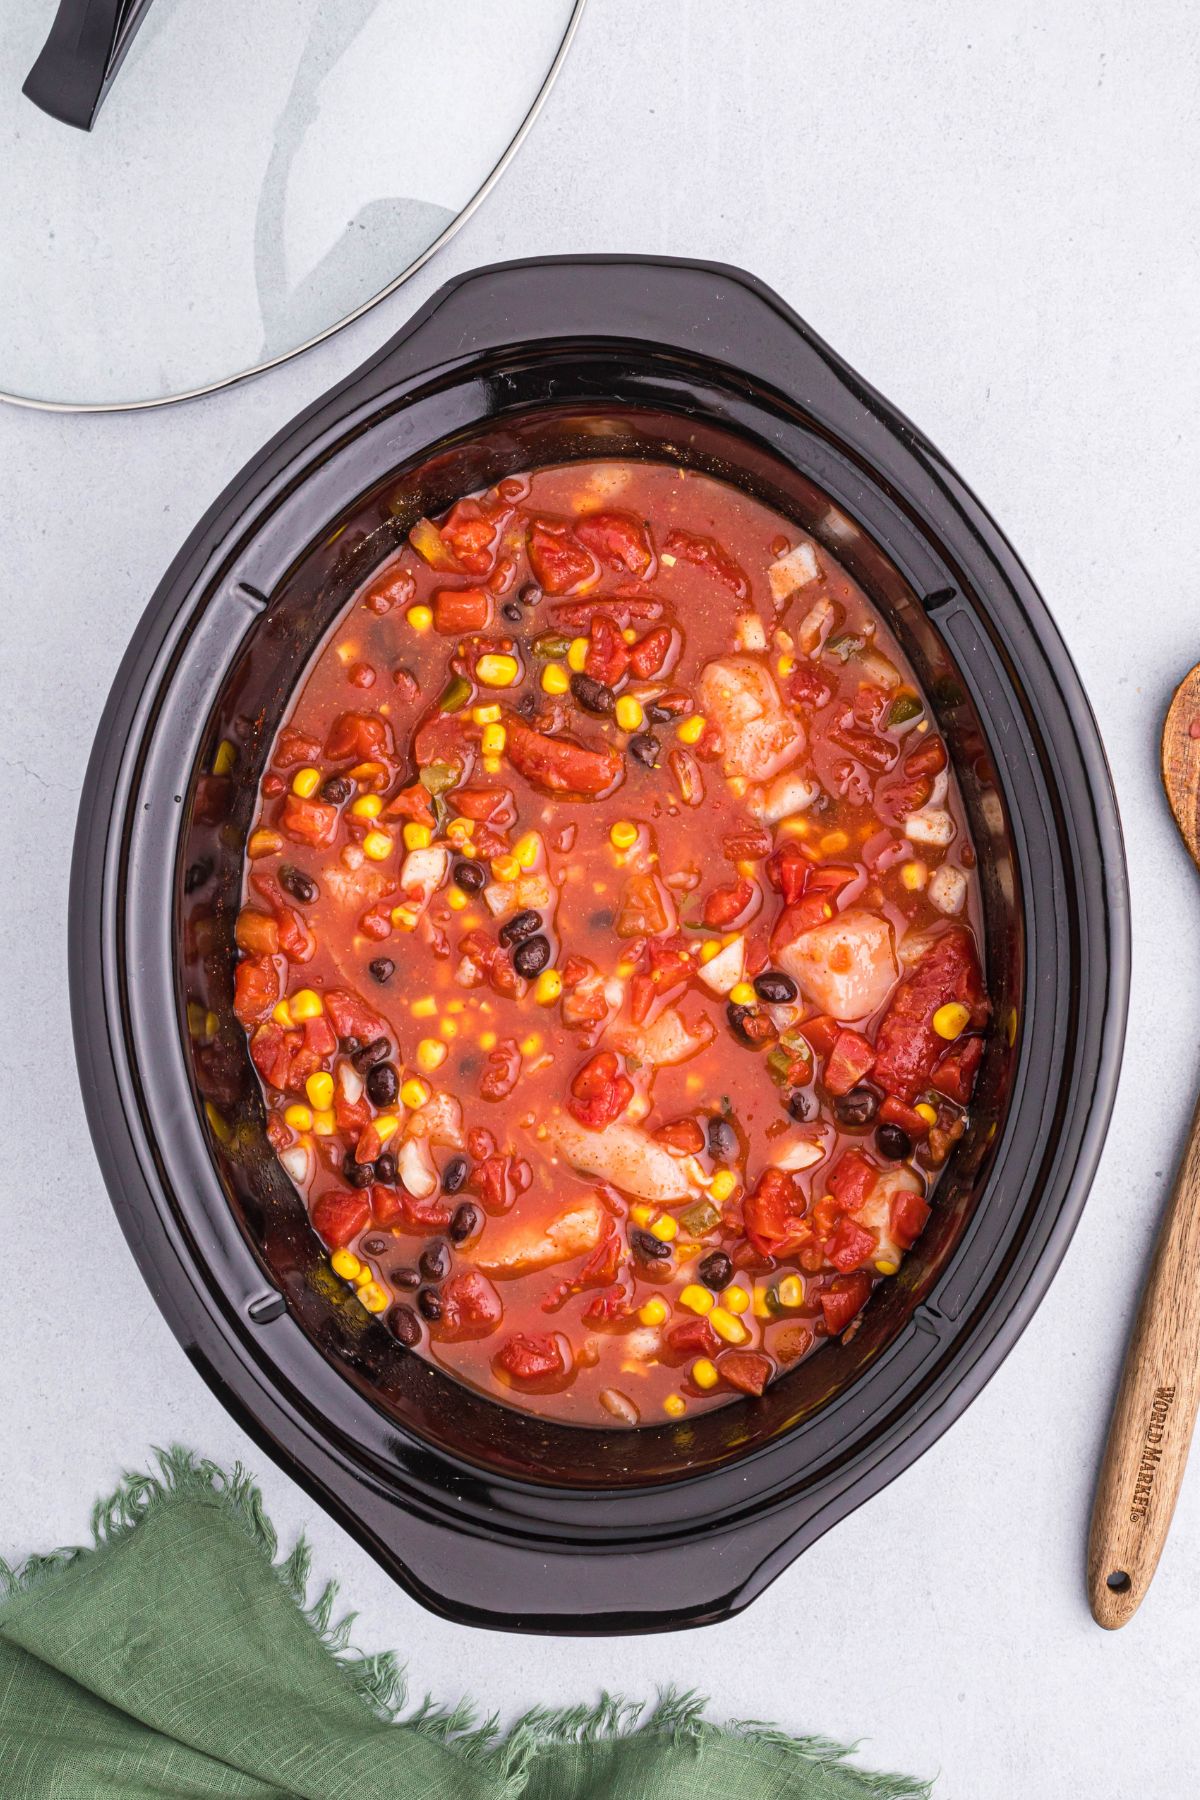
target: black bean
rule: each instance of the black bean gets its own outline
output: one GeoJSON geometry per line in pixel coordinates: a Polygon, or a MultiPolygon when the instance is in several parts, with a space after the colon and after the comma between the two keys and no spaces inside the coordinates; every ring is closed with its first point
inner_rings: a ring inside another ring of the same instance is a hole
{"type": "Polygon", "coordinates": [[[394,1154],[390,1152],[384,1152],[375,1160],[375,1178],[378,1183],[388,1186],[395,1185],[397,1180],[397,1162],[394,1154]]]}
{"type": "Polygon", "coordinates": [[[321,796],[329,804],[340,805],[351,797],[354,791],[354,784],[345,777],[336,775],[326,778],[321,787],[321,796]]]}
{"type": "Polygon", "coordinates": [[[525,909],[512,917],[500,928],[498,935],[500,943],[509,947],[541,930],[543,922],[541,913],[533,909],[525,909]]]}
{"type": "Polygon", "coordinates": [[[767,1004],[787,1004],[796,1000],[798,993],[797,985],[791,977],[780,971],[768,970],[755,977],[753,984],[758,997],[767,1004]]]}
{"type": "Polygon", "coordinates": [[[515,623],[520,623],[523,616],[521,607],[516,602],[508,602],[503,605],[502,610],[503,616],[508,620],[515,623]]]}
{"type": "Polygon", "coordinates": [[[462,890],[469,893],[477,893],[483,886],[487,877],[483,868],[478,862],[460,861],[455,865],[452,878],[457,886],[462,890]]]}
{"type": "Polygon", "coordinates": [[[542,592],[535,584],[527,583],[520,589],[518,598],[522,604],[528,607],[535,607],[540,604],[543,597],[542,592]]]}
{"type": "Polygon", "coordinates": [[[393,1334],[401,1344],[409,1348],[415,1347],[421,1336],[421,1327],[416,1314],[410,1306],[402,1304],[392,1306],[387,1316],[388,1325],[393,1334]]]}
{"type": "Polygon", "coordinates": [[[279,883],[290,896],[302,904],[309,904],[315,901],[319,896],[318,884],[308,875],[293,865],[284,863],[279,866],[279,883]]]}
{"type": "Polygon", "coordinates": [[[359,1073],[364,1075],[376,1064],[387,1058],[390,1052],[389,1040],[385,1036],[380,1036],[355,1050],[351,1057],[352,1063],[359,1073]]]}
{"type": "Polygon", "coordinates": [[[671,1246],[655,1237],[649,1232],[639,1229],[630,1230],[629,1238],[630,1246],[634,1253],[646,1260],[652,1261],[665,1260],[671,1256],[671,1246]]]}
{"type": "Polygon", "coordinates": [[[431,1241],[421,1253],[419,1259],[419,1270],[425,1280],[432,1283],[444,1281],[449,1274],[452,1266],[452,1255],[448,1245],[444,1240],[436,1239],[431,1241]]]}
{"type": "Polygon", "coordinates": [[[638,763],[648,767],[654,766],[660,750],[660,741],[653,733],[643,732],[637,734],[630,739],[628,745],[629,752],[638,763]]]}
{"type": "Polygon", "coordinates": [[[396,965],[392,959],[385,957],[379,957],[371,961],[368,966],[370,974],[379,984],[385,984],[394,973],[396,965]]]}
{"type": "Polygon", "coordinates": [[[655,724],[667,724],[673,722],[675,715],[670,708],[666,708],[655,702],[651,702],[646,705],[644,710],[646,719],[655,724]]]}
{"type": "Polygon", "coordinates": [[[399,1091],[399,1072],[393,1063],[385,1061],[374,1063],[366,1075],[365,1086],[367,1096],[376,1107],[389,1107],[395,1100],[399,1091]]]}
{"type": "Polygon", "coordinates": [[[535,977],[549,964],[551,951],[548,939],[542,935],[535,935],[527,938],[519,944],[513,954],[513,965],[518,975],[527,978],[535,977]]]}
{"type": "Polygon", "coordinates": [[[436,1322],[442,1317],[444,1308],[441,1294],[434,1287],[423,1287],[418,1290],[417,1297],[417,1306],[425,1318],[432,1322],[436,1322]]]}
{"type": "Polygon", "coordinates": [[[468,1159],[462,1155],[456,1155],[448,1161],[442,1173],[441,1183],[442,1191],[447,1194],[453,1194],[459,1191],[465,1183],[469,1169],[468,1159]]]}
{"type": "Polygon", "coordinates": [[[777,1037],[776,1029],[768,1016],[756,1007],[742,1005],[730,1002],[727,1007],[727,1018],[736,1037],[744,1044],[755,1049],[760,1049],[777,1037]]]}
{"type": "Polygon", "coordinates": [[[719,1162],[728,1163],[735,1159],[738,1148],[736,1134],[728,1121],[720,1116],[712,1116],[707,1120],[706,1134],[709,1153],[719,1162]]]}
{"type": "Polygon", "coordinates": [[[907,1159],[912,1153],[913,1146],[910,1136],[903,1128],[891,1123],[885,1123],[880,1126],[876,1134],[876,1144],[880,1154],[890,1161],[901,1161],[907,1159]]]}
{"type": "Polygon", "coordinates": [[[462,1244],[477,1233],[481,1225],[481,1215],[479,1209],[470,1202],[462,1202],[455,1211],[449,1225],[449,1234],[453,1243],[462,1244]]]}
{"type": "Polygon", "coordinates": [[[420,1277],[416,1268],[408,1265],[399,1265],[389,1271],[389,1279],[396,1288],[403,1290],[414,1290],[420,1286],[420,1277]]]}
{"type": "Polygon", "coordinates": [[[347,1036],[339,1039],[338,1046],[340,1052],[344,1055],[351,1057],[362,1048],[362,1040],[355,1036],[347,1036]]]}
{"type": "Polygon", "coordinates": [[[839,1123],[845,1126],[862,1126],[870,1124],[876,1115],[879,1104],[879,1095],[868,1086],[861,1085],[834,1099],[834,1111],[839,1123]]]}
{"type": "Polygon", "coordinates": [[[392,1246],[391,1241],[386,1238],[373,1236],[363,1240],[361,1247],[363,1254],[371,1256],[381,1256],[387,1253],[392,1246]]]}
{"type": "Polygon", "coordinates": [[[793,1088],[788,1091],[785,1098],[786,1109],[792,1118],[798,1121],[805,1121],[811,1116],[812,1104],[808,1096],[803,1089],[793,1088]]]}
{"type": "Polygon", "coordinates": [[[358,1162],[352,1150],[346,1153],[343,1163],[343,1176],[353,1188],[363,1189],[371,1185],[375,1177],[375,1166],[373,1162],[358,1162]]]}
{"type": "Polygon", "coordinates": [[[733,1267],[730,1257],[723,1252],[718,1251],[706,1256],[699,1265],[698,1270],[701,1281],[712,1290],[719,1292],[731,1282],[733,1274],[733,1267]]]}
{"type": "Polygon", "coordinates": [[[615,696],[612,689],[585,674],[576,672],[571,676],[570,685],[571,692],[577,703],[585,710],[597,716],[606,716],[613,712],[615,705],[615,696]]]}

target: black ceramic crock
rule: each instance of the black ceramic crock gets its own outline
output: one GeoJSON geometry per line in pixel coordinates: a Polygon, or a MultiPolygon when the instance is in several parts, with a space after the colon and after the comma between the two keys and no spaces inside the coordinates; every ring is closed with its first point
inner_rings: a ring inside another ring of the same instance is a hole
{"type": "Polygon", "coordinates": [[[79,1068],[95,1145],[121,1224],[156,1300],[201,1373],[247,1430],[421,1602],[454,1620],[520,1630],[586,1633],[646,1631],[716,1621],[742,1608],[805,1547],[915,1459],[979,1392],[1041,1300],[1080,1213],[1111,1111],[1129,987],[1127,892],[1115,802],[1093,718],[1053,622],[1010,545],[938,453],[761,284],[731,268],[617,256],[503,265],[452,280],[377,357],[281,432],[233,482],[194,531],[154,596],[117,678],[95,745],[77,831],[71,901],[70,973],[79,1068]],[[332,1277],[300,1201],[263,1145],[261,1104],[229,1001],[241,841],[271,736],[299,672],[353,589],[419,514],[531,464],[601,456],[668,457],[736,482],[802,524],[844,562],[887,616],[924,681],[959,774],[979,850],[995,1019],[970,1128],[943,1175],[931,1223],[897,1279],[877,1290],[852,1341],[825,1348],[754,1400],[637,1432],[555,1426],[483,1398],[397,1346],[332,1277]]]}

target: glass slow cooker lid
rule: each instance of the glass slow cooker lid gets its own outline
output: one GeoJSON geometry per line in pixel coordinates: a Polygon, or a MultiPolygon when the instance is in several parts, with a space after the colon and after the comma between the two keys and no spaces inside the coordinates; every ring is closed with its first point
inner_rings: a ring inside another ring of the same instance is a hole
{"type": "Polygon", "coordinates": [[[84,408],[153,404],[211,388],[288,356],[332,331],[399,284],[449,235],[496,178],[534,117],[567,49],[584,0],[331,0],[273,0],[248,8],[239,0],[153,0],[87,132],[49,116],[21,91],[55,21],[55,0],[20,0],[0,18],[0,209],[6,253],[0,260],[0,310],[8,325],[0,349],[0,395],[34,404],[84,408]]]}

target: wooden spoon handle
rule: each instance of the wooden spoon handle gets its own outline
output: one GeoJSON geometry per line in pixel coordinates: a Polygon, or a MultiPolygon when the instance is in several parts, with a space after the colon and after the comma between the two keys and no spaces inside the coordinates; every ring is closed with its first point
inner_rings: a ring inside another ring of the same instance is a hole
{"type": "Polygon", "coordinates": [[[1106,1629],[1117,1629],[1130,1619],[1144,1597],[1164,1546],[1182,1481],[1200,1397],[1200,1109],[1199,1105],[1161,1227],[1128,1349],[1093,1506],[1087,1564],[1089,1603],[1095,1620],[1106,1629]]]}

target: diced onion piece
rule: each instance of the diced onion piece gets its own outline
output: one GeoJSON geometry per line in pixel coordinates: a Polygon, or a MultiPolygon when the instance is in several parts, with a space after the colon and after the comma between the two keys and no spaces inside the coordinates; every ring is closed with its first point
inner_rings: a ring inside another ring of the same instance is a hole
{"type": "Polygon", "coordinates": [[[306,1185],[310,1176],[312,1164],[312,1151],[307,1145],[297,1143],[279,1153],[279,1161],[286,1172],[298,1186],[306,1185]]]}
{"type": "Polygon", "coordinates": [[[767,635],[765,627],[759,615],[754,612],[742,612],[737,615],[735,622],[735,637],[738,648],[743,651],[752,652],[761,652],[767,648],[767,635]]]}
{"type": "Polygon", "coordinates": [[[904,822],[905,835],[913,842],[943,848],[952,842],[956,834],[956,828],[952,816],[947,812],[937,808],[927,807],[909,815],[904,822]]]}
{"type": "Polygon", "coordinates": [[[871,683],[889,692],[899,686],[901,681],[901,674],[894,664],[879,651],[873,648],[866,648],[858,654],[857,661],[863,676],[871,683]]]}
{"type": "Polygon", "coordinates": [[[630,1425],[637,1425],[640,1421],[640,1413],[635,1404],[623,1393],[613,1388],[604,1388],[599,1395],[600,1402],[611,1415],[630,1425]]]}
{"type": "Polygon", "coordinates": [[[808,1137],[797,1137],[782,1148],[772,1147],[772,1161],[776,1167],[787,1172],[797,1172],[816,1165],[826,1154],[824,1146],[808,1137]]]}
{"type": "Polygon", "coordinates": [[[355,1105],[362,1097],[364,1086],[362,1078],[349,1060],[338,1063],[338,1080],[344,1100],[351,1105],[355,1105]]]}
{"type": "Polygon", "coordinates": [[[714,992],[722,996],[727,995],[743,976],[745,964],[745,939],[739,936],[698,969],[699,978],[714,992]]]}
{"type": "Polygon", "coordinates": [[[620,1339],[621,1350],[638,1362],[649,1362],[657,1360],[662,1344],[661,1331],[656,1327],[637,1327],[620,1339]]]}
{"type": "Polygon", "coordinates": [[[439,1180],[426,1137],[408,1137],[401,1145],[397,1157],[397,1171],[404,1188],[417,1199],[430,1198],[439,1186],[439,1180]]]}
{"type": "Polygon", "coordinates": [[[798,627],[796,640],[802,652],[811,656],[817,651],[824,638],[833,627],[837,617],[833,601],[824,596],[817,600],[798,627]]]}
{"type": "Polygon", "coordinates": [[[785,600],[798,588],[818,579],[821,572],[818,560],[812,545],[805,540],[769,566],[768,573],[771,595],[777,603],[785,600]]]}
{"type": "Polygon", "coordinates": [[[935,870],[929,881],[927,891],[930,902],[941,912],[948,915],[955,915],[962,911],[967,895],[967,878],[962,870],[953,865],[945,864],[935,870]]]}
{"type": "Polygon", "coordinates": [[[746,798],[747,809],[756,817],[771,824],[804,811],[813,804],[820,791],[816,782],[795,772],[787,772],[766,786],[749,789],[746,798]]]}
{"type": "Polygon", "coordinates": [[[410,851],[406,856],[400,872],[400,884],[406,895],[415,894],[416,898],[410,902],[406,901],[419,914],[444,881],[449,867],[449,852],[443,845],[436,845],[410,851]]]}

